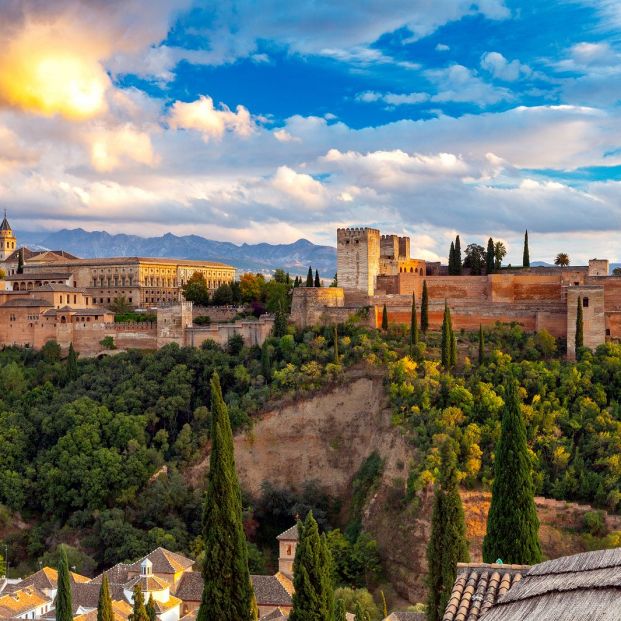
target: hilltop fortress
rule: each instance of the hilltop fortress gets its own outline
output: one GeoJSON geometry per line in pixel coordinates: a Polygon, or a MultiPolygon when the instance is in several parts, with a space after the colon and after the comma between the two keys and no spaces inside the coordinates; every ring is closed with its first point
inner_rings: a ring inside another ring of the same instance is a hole
{"type": "Polygon", "coordinates": [[[609,275],[609,260],[592,259],[588,266],[564,267],[503,268],[500,272],[479,276],[445,276],[439,263],[431,263],[410,257],[410,238],[393,235],[381,235],[379,230],[365,227],[337,229],[337,266],[339,287],[325,288],[298,288],[294,290],[292,318],[298,326],[345,321],[348,317],[368,306],[370,326],[380,326],[384,304],[387,309],[389,322],[410,324],[412,293],[420,303],[424,280],[428,288],[430,329],[441,328],[445,300],[450,305],[454,329],[477,330],[480,324],[489,325],[499,322],[516,322],[526,330],[534,332],[545,329],[555,336],[567,339],[569,357],[573,357],[577,306],[579,297],[583,307],[585,347],[593,348],[608,340],[621,338],[621,278],[609,275]]]}

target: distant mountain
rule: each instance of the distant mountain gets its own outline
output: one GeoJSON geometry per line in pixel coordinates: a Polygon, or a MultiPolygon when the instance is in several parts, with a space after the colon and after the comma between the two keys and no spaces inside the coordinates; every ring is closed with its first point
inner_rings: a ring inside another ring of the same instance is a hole
{"type": "Polygon", "coordinates": [[[336,251],[334,247],[317,245],[303,238],[291,244],[270,244],[266,243],[237,245],[230,242],[223,242],[207,239],[196,235],[178,236],[168,233],[159,237],[144,237],[120,234],[112,235],[104,231],[89,232],[79,228],[62,230],[52,233],[16,233],[19,243],[33,249],[62,249],[83,258],[99,258],[119,256],[137,256],[219,261],[233,265],[241,271],[258,271],[268,273],[280,267],[294,274],[306,274],[309,265],[318,270],[323,278],[331,278],[336,271],[336,251]]]}

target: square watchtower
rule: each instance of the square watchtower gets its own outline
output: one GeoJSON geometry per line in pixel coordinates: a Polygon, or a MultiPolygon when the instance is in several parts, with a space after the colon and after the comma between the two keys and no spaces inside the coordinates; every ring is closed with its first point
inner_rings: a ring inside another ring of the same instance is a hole
{"type": "Polygon", "coordinates": [[[380,268],[380,231],[372,228],[345,228],[337,230],[337,269],[339,286],[346,290],[362,292],[368,295],[374,295],[376,281],[380,268]]]}

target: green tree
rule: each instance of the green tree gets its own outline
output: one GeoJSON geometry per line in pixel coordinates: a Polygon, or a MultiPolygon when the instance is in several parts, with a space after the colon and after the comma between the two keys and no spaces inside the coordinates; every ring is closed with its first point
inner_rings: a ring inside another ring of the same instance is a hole
{"type": "Polygon", "coordinates": [[[321,286],[321,281],[319,275],[318,270],[315,270],[314,287],[320,288],[322,285],[321,286]]]}
{"type": "Polygon", "coordinates": [[[469,244],[465,250],[466,258],[464,261],[464,267],[470,268],[471,275],[481,275],[483,266],[486,260],[486,256],[485,249],[481,246],[477,244],[469,244]]]}
{"type": "Polygon", "coordinates": [[[427,284],[426,280],[424,280],[423,285],[422,297],[421,312],[421,329],[423,333],[426,333],[429,327],[429,302],[427,284]]]}
{"type": "Polygon", "coordinates": [[[69,347],[69,348],[66,366],[66,375],[68,380],[71,381],[77,379],[79,373],[77,360],[78,356],[74,348],[72,342],[69,347]]]}
{"type": "Polygon", "coordinates": [[[97,621],[114,621],[114,614],[112,608],[112,603],[109,582],[107,574],[104,573],[100,590],[97,608],[97,621]]]}
{"type": "Polygon", "coordinates": [[[333,280],[330,285],[330,287],[338,287],[338,273],[335,273],[333,280]]]}
{"type": "Polygon", "coordinates": [[[339,352],[338,337],[338,329],[336,325],[333,328],[333,334],[334,356],[334,364],[339,364],[340,360],[339,352]]]}
{"type": "Polygon", "coordinates": [[[442,366],[446,369],[450,369],[451,355],[451,343],[452,339],[451,330],[449,323],[449,311],[447,302],[445,302],[445,306],[442,326],[441,335],[441,360],[442,366]]]}
{"type": "Polygon", "coordinates": [[[528,232],[526,229],[524,238],[523,259],[523,267],[530,267],[529,243],[528,236],[528,232]]]}
{"type": "Polygon", "coordinates": [[[298,524],[299,539],[293,566],[294,584],[293,608],[289,617],[290,621],[334,621],[334,594],[332,582],[332,562],[325,537],[320,537],[317,523],[311,510],[303,523],[298,524]]]}
{"type": "Polygon", "coordinates": [[[208,306],[210,299],[209,290],[204,275],[199,272],[194,272],[187,282],[187,283],[182,286],[182,291],[185,299],[201,306],[208,306]]]}
{"type": "Polygon", "coordinates": [[[419,338],[418,333],[418,326],[417,313],[415,293],[412,296],[411,318],[410,331],[410,354],[413,355],[415,349],[418,343],[419,338]]]}
{"type": "Polygon", "coordinates": [[[461,275],[463,270],[462,269],[462,260],[461,247],[460,236],[457,234],[455,242],[455,266],[457,275],[461,275]]]}
{"type": "Polygon", "coordinates": [[[22,274],[24,270],[24,259],[23,248],[20,248],[18,252],[18,257],[17,272],[18,274],[22,274]]]}
{"type": "Polygon", "coordinates": [[[139,584],[135,584],[133,591],[133,611],[128,617],[128,621],[150,621],[148,613],[145,606],[143,593],[139,584]]]}
{"type": "Polygon", "coordinates": [[[156,621],[157,617],[157,615],[153,598],[154,597],[151,593],[148,601],[146,605],[146,610],[149,620],[150,621],[156,621]]]}
{"type": "Polygon", "coordinates": [[[342,600],[346,611],[355,614],[358,608],[366,618],[376,621],[382,618],[381,613],[371,594],[368,590],[363,588],[359,589],[354,589],[347,587],[336,589],[335,594],[337,601],[342,600]]]}
{"type": "Polygon", "coordinates": [[[450,365],[453,369],[457,363],[457,342],[456,335],[453,329],[452,322],[452,318],[451,313],[449,308],[448,314],[450,334],[450,365]]]}
{"type": "Polygon", "coordinates": [[[450,246],[448,262],[448,271],[449,275],[456,275],[455,258],[455,246],[453,240],[450,246]]]}
{"type": "Polygon", "coordinates": [[[223,398],[218,374],[214,373],[211,380],[211,435],[212,445],[203,514],[203,535],[205,554],[203,569],[204,586],[201,603],[196,621],[249,621],[257,618],[255,602],[248,567],[248,551],[242,523],[242,507],[240,486],[235,469],[233,439],[228,410],[223,398]]]}
{"type": "Polygon", "coordinates": [[[276,337],[282,337],[287,333],[287,329],[288,323],[286,314],[281,305],[280,305],[277,310],[275,314],[273,328],[273,335],[276,337]]]}
{"type": "Polygon", "coordinates": [[[335,614],[334,621],[347,621],[345,605],[343,599],[337,599],[335,606],[335,614]]]}
{"type": "Polygon", "coordinates": [[[270,382],[272,375],[272,364],[270,354],[270,346],[267,340],[262,345],[261,355],[261,359],[262,373],[266,382],[270,382]]]}
{"type": "Polygon", "coordinates": [[[486,252],[486,274],[490,274],[494,272],[495,266],[495,248],[493,239],[490,237],[488,240],[486,252]]]}
{"type": "Polygon", "coordinates": [[[576,324],[575,333],[575,352],[577,357],[581,356],[580,355],[580,351],[584,346],[584,331],[583,312],[583,308],[582,297],[578,295],[577,304],[576,324]]]}
{"type": "Polygon", "coordinates": [[[60,559],[58,567],[58,576],[57,591],[55,607],[55,615],[56,621],[73,621],[72,604],[72,598],[70,576],[66,551],[64,546],[61,546],[60,555],[60,559]]]}
{"type": "Polygon", "coordinates": [[[495,454],[494,473],[491,504],[487,522],[487,531],[483,543],[483,557],[485,562],[492,563],[499,559],[506,563],[531,565],[541,561],[541,550],[538,534],[539,523],[534,502],[534,488],[526,436],[526,431],[517,390],[517,383],[513,376],[509,375],[505,384],[505,402],[500,435],[495,454]]]}
{"type": "Polygon", "coordinates": [[[314,285],[313,275],[312,266],[309,266],[309,267],[306,280],[306,287],[313,287],[314,285]]]}
{"type": "Polygon", "coordinates": [[[456,566],[458,562],[469,562],[469,556],[464,513],[458,487],[457,458],[450,440],[446,440],[441,449],[441,476],[436,484],[432,518],[432,530],[427,550],[428,569],[428,604],[427,608],[429,621],[438,621],[442,619],[456,578],[456,566]]]}
{"type": "Polygon", "coordinates": [[[223,283],[215,290],[213,295],[212,302],[214,305],[221,306],[227,306],[233,304],[233,291],[229,283],[223,283]]]}
{"type": "Polygon", "coordinates": [[[554,261],[554,264],[560,267],[567,267],[570,263],[569,255],[566,253],[558,253],[554,261]]]}
{"type": "Polygon", "coordinates": [[[370,621],[370,618],[368,614],[363,608],[360,602],[357,602],[356,605],[355,610],[354,621],[370,621]]]}
{"type": "Polygon", "coordinates": [[[495,263],[494,267],[495,271],[499,271],[501,268],[503,260],[507,253],[506,247],[503,242],[497,241],[494,246],[494,255],[495,263]]]}
{"type": "Polygon", "coordinates": [[[382,316],[381,327],[384,332],[388,329],[388,314],[386,305],[385,303],[383,307],[382,316]]]}
{"type": "Polygon", "coordinates": [[[478,339],[478,361],[481,365],[484,361],[485,355],[485,351],[484,347],[485,347],[483,330],[482,328],[482,324],[480,324],[478,339]]]}

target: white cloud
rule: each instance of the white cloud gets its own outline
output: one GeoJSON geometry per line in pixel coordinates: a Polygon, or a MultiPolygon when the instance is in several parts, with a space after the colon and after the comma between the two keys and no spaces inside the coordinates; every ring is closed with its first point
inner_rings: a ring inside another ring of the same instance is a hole
{"type": "Polygon", "coordinates": [[[470,102],[482,107],[504,100],[510,100],[513,96],[508,89],[491,85],[478,77],[474,71],[460,64],[455,64],[445,69],[429,70],[424,73],[426,77],[436,84],[438,91],[430,100],[436,102],[470,102]]]}
{"type": "Polygon", "coordinates": [[[445,52],[450,50],[450,46],[445,44],[439,43],[435,46],[435,50],[439,52],[445,52]]]}
{"type": "Polygon", "coordinates": [[[372,103],[380,100],[391,106],[410,105],[416,104],[428,101],[431,98],[429,94],[422,92],[400,93],[394,93],[390,92],[386,93],[381,93],[373,91],[363,91],[365,92],[358,93],[355,98],[358,101],[365,103],[372,103]]]}
{"type": "Polygon", "coordinates": [[[221,104],[219,110],[215,107],[212,98],[207,96],[201,96],[198,100],[189,103],[177,101],[172,106],[169,118],[169,123],[172,128],[179,129],[190,129],[199,131],[206,142],[211,139],[220,140],[226,132],[230,132],[245,138],[253,133],[255,125],[248,110],[244,106],[238,105],[235,112],[231,111],[226,105],[221,104]]]}
{"type": "Polygon", "coordinates": [[[150,137],[146,132],[139,131],[129,124],[117,128],[99,127],[89,132],[88,137],[92,165],[98,172],[109,172],[118,168],[128,160],[149,166],[155,165],[156,161],[150,137]]]}
{"type": "Polygon", "coordinates": [[[526,77],[532,74],[532,70],[528,66],[521,63],[516,59],[509,62],[500,52],[487,52],[482,56],[481,63],[481,67],[489,72],[496,78],[506,81],[515,81],[522,77],[526,77]]]}
{"type": "Polygon", "coordinates": [[[300,205],[315,210],[324,208],[327,203],[327,192],[321,183],[307,174],[299,173],[287,166],[280,166],[277,170],[271,181],[271,186],[284,196],[286,207],[293,208],[300,205]]]}

